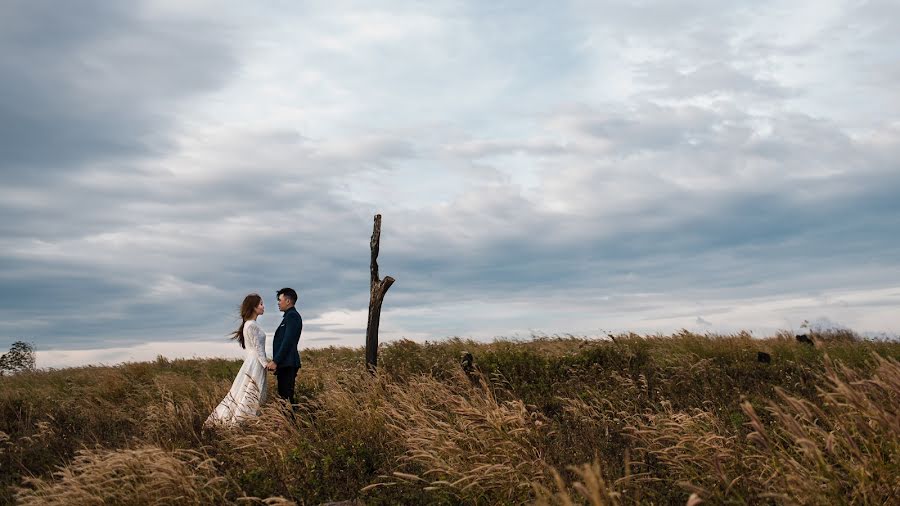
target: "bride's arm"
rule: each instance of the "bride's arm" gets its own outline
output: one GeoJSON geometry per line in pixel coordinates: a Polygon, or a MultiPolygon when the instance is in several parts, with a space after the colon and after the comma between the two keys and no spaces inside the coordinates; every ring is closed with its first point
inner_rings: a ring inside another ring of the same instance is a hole
{"type": "Polygon", "coordinates": [[[257,323],[254,327],[255,338],[255,345],[257,353],[257,359],[261,365],[265,368],[270,360],[266,357],[265,346],[265,333],[259,328],[257,323]]]}

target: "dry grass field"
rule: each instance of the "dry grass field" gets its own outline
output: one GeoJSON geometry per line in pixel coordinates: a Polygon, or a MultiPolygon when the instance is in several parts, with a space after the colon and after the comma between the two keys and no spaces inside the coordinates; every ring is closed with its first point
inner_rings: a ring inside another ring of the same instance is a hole
{"type": "Polygon", "coordinates": [[[35,372],[0,378],[0,503],[43,504],[318,504],[331,501],[353,501],[364,504],[863,504],[882,505],[900,496],[900,343],[864,341],[848,332],[813,333],[814,348],[785,335],[759,340],[746,335],[700,336],[685,332],[671,336],[620,335],[607,341],[562,337],[480,343],[455,339],[433,343],[395,342],[382,347],[380,371],[374,377],[364,370],[362,349],[335,348],[305,351],[298,386],[300,402],[293,417],[280,403],[268,403],[259,419],[232,430],[202,430],[203,421],[228,388],[241,363],[228,360],[176,360],[35,372]],[[475,369],[465,373],[459,363],[463,352],[473,353],[475,369]],[[757,361],[759,350],[771,354],[770,364],[757,361]]]}

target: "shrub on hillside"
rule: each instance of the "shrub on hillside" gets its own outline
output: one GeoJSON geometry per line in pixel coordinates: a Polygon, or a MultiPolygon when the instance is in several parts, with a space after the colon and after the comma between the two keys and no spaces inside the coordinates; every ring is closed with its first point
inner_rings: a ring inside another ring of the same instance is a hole
{"type": "Polygon", "coordinates": [[[35,369],[36,357],[34,346],[28,343],[21,341],[17,341],[12,344],[9,352],[0,356],[0,375],[9,374],[26,371],[32,371],[35,369]]]}

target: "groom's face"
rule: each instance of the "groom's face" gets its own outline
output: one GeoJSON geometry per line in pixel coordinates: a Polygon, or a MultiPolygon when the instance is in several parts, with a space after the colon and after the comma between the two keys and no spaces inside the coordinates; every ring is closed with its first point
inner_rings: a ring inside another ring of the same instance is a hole
{"type": "Polygon", "coordinates": [[[286,298],[284,294],[280,294],[282,295],[278,295],[278,305],[279,311],[284,311],[290,307],[290,299],[286,298]]]}

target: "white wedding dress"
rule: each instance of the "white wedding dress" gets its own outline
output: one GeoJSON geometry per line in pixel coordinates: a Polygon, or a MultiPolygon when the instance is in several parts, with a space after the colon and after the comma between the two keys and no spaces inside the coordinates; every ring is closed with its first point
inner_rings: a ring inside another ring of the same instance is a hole
{"type": "Polygon", "coordinates": [[[255,320],[249,320],[244,323],[242,331],[244,336],[246,351],[244,361],[227,395],[207,418],[205,425],[234,425],[249,417],[257,416],[259,407],[266,400],[267,392],[267,381],[266,366],[269,361],[265,353],[265,335],[255,320]]]}

